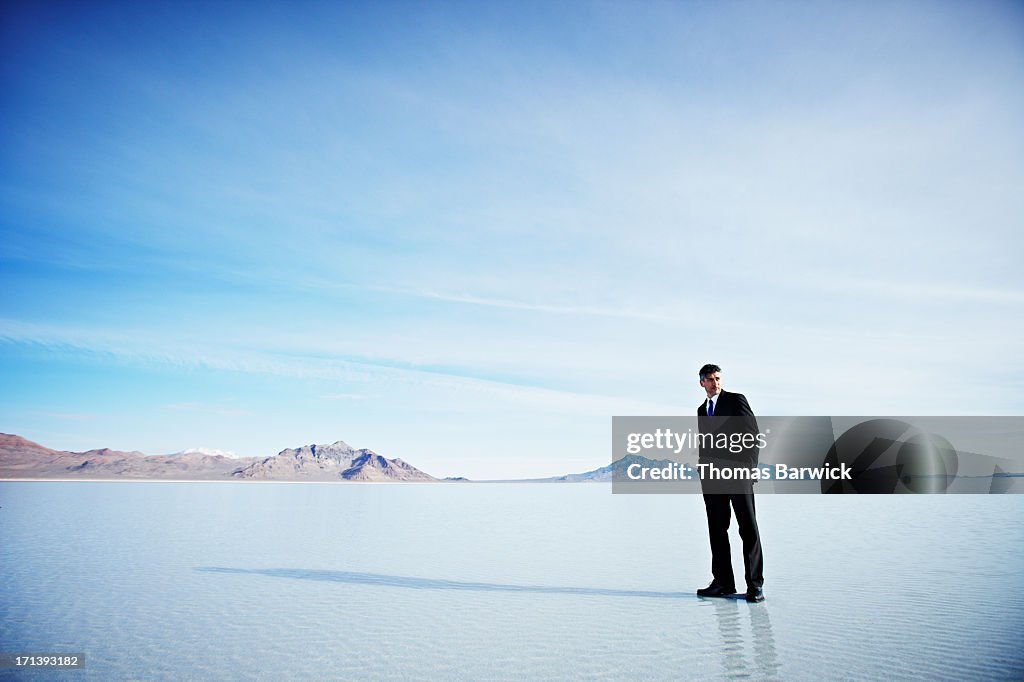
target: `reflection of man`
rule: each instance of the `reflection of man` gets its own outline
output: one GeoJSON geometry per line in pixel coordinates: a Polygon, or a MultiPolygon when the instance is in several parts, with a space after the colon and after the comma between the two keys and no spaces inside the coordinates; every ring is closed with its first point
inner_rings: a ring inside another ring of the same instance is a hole
{"type": "MultiPolygon", "coordinates": [[[[746,587],[746,600],[750,602],[763,602],[763,564],[762,551],[756,519],[752,480],[709,481],[702,475],[702,482],[712,556],[712,569],[713,579],[710,585],[697,591],[699,596],[718,597],[730,595],[736,592],[728,533],[732,512],[735,514],[743,547],[746,587]]],[[[756,420],[745,396],[721,390],[721,369],[716,364],[706,364],[699,370],[700,384],[704,389],[708,398],[697,408],[701,433],[726,434],[757,433],[756,420]]],[[[728,467],[757,466],[758,450],[756,445],[738,452],[724,451],[701,447],[699,462],[722,465],[723,460],[729,460],[728,467]]]]}

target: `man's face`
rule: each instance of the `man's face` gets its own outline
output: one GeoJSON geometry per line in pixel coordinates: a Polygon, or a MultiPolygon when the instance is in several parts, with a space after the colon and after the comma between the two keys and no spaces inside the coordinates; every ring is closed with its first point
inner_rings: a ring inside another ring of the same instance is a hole
{"type": "Polygon", "coordinates": [[[705,376],[704,378],[700,380],[700,384],[706,392],[708,397],[712,398],[718,395],[721,390],[721,377],[719,372],[715,372],[705,376]]]}

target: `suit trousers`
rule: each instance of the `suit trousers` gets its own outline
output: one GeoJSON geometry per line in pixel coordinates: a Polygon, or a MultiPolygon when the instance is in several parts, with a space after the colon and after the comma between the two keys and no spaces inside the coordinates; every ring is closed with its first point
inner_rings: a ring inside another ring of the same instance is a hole
{"type": "Polygon", "coordinates": [[[703,494],[707,516],[712,559],[712,571],[714,582],[726,588],[732,588],[736,586],[732,565],[730,544],[728,534],[732,513],[735,512],[740,537],[742,541],[746,582],[747,588],[761,588],[763,584],[763,560],[761,543],[756,518],[754,496],[751,483],[746,492],[732,493],[703,494]]]}

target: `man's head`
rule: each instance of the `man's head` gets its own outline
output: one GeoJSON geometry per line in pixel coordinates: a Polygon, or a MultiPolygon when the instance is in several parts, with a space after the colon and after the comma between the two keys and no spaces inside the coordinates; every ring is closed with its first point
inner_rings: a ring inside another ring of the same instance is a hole
{"type": "Polygon", "coordinates": [[[700,383],[709,398],[713,398],[719,394],[721,390],[721,368],[714,364],[706,364],[699,370],[700,383]]]}

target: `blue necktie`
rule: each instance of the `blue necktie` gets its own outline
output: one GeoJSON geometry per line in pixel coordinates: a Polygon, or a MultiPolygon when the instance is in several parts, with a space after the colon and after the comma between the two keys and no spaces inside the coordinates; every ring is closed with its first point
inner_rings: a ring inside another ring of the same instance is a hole
{"type": "Polygon", "coordinates": [[[709,399],[708,402],[707,413],[709,417],[713,416],[714,406],[713,401],[709,399]]]}

